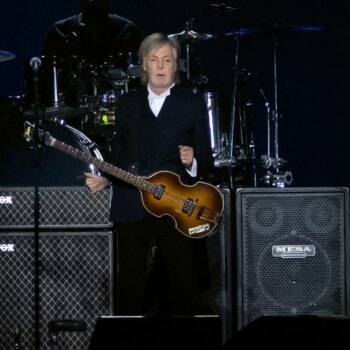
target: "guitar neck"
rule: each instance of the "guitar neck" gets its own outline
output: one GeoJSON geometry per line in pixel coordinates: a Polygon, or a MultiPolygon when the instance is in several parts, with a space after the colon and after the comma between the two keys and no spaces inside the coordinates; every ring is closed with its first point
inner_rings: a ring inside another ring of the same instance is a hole
{"type": "Polygon", "coordinates": [[[58,140],[52,137],[46,144],[78,159],[90,164],[92,164],[98,169],[113,176],[142,190],[152,193],[155,193],[158,187],[141,177],[128,172],[124,170],[112,165],[89,154],[81,151],[58,140]]]}

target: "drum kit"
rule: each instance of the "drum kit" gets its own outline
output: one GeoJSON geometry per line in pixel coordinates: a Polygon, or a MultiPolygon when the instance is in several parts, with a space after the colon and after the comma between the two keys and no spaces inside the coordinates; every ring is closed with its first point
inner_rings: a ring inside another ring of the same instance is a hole
{"type": "MultiPolygon", "coordinates": [[[[222,122],[223,117],[219,111],[216,93],[204,89],[207,103],[211,143],[216,168],[223,169],[229,169],[229,182],[232,189],[238,185],[249,186],[261,186],[284,187],[291,184],[293,180],[291,171],[282,171],[286,161],[280,156],[279,147],[279,121],[281,117],[278,106],[278,51],[280,35],[289,34],[322,31],[323,27],[313,26],[289,25],[274,23],[262,27],[250,28],[241,28],[219,35],[197,32],[192,30],[192,23],[190,20],[182,32],[171,34],[170,37],[176,37],[184,47],[186,56],[185,61],[186,80],[192,82],[200,82],[207,81],[205,77],[192,77],[191,72],[191,47],[200,42],[205,42],[227,38],[233,38],[234,48],[234,54],[232,67],[234,72],[232,87],[232,104],[228,131],[223,129],[222,122]],[[261,35],[268,37],[273,43],[272,61],[273,74],[272,78],[273,84],[273,108],[262,89],[258,92],[263,95],[266,112],[266,154],[262,154],[257,160],[253,132],[246,121],[247,107],[239,98],[242,81],[252,74],[240,65],[240,43],[243,38],[261,35]],[[264,173],[260,175],[257,170],[258,166],[264,173]],[[234,175],[231,169],[236,170],[234,175]]],[[[231,7],[226,11],[234,11],[237,9],[231,7]]]]}
{"type": "MultiPolygon", "coordinates": [[[[259,180],[262,185],[284,187],[292,182],[291,172],[281,170],[286,161],[279,155],[279,124],[277,64],[278,56],[278,42],[279,34],[322,30],[320,27],[297,26],[273,24],[272,26],[260,28],[240,28],[219,36],[207,33],[201,33],[193,30],[191,21],[188,21],[183,31],[168,35],[179,41],[184,57],[181,57],[180,71],[184,74],[184,81],[193,88],[194,92],[202,93],[206,100],[210,130],[211,145],[216,168],[220,170],[228,169],[230,185],[236,186],[235,179],[232,175],[232,169],[247,168],[261,167],[266,172],[259,180]],[[258,158],[255,151],[254,139],[245,121],[245,107],[240,105],[238,96],[244,69],[240,67],[240,42],[244,37],[269,34],[273,40],[273,81],[274,101],[272,109],[265,96],[266,118],[266,154],[258,158]],[[193,67],[192,63],[198,58],[193,55],[193,47],[199,42],[203,43],[222,38],[229,37],[234,39],[234,55],[232,65],[233,70],[232,97],[228,130],[224,128],[216,92],[209,91],[207,87],[208,78],[193,67]]],[[[111,141],[114,135],[115,122],[117,117],[114,110],[119,96],[140,87],[141,69],[134,54],[129,53],[106,57],[100,64],[91,64],[83,58],[75,56],[64,57],[52,56],[41,56],[42,67],[39,77],[43,86],[42,93],[47,108],[28,108],[23,113],[25,118],[32,119],[36,117],[62,125],[68,124],[68,132],[74,131],[73,134],[86,135],[84,142],[91,141],[91,144],[96,144],[106,158],[111,149],[111,141]]],[[[0,63],[13,59],[15,55],[6,51],[0,51],[0,63]]],[[[258,182],[255,172],[246,184],[256,186],[258,182]]]]}

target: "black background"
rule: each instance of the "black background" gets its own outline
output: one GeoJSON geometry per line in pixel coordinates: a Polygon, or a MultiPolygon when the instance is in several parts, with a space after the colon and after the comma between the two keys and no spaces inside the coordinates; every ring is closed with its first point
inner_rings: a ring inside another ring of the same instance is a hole
{"type": "MultiPolygon", "coordinates": [[[[224,104],[220,117],[223,125],[229,125],[230,101],[228,96],[232,95],[234,55],[234,42],[231,36],[224,38],[223,34],[242,28],[265,28],[275,22],[285,25],[320,26],[322,31],[280,33],[278,37],[278,109],[281,114],[279,140],[280,156],[287,160],[286,170],[292,171],[294,179],[293,186],[349,186],[350,172],[348,153],[350,143],[349,126],[349,86],[350,38],[349,17],[350,3],[345,0],[263,0],[253,0],[227,1],[227,5],[235,6],[239,9],[231,13],[215,11],[203,0],[121,0],[113,2],[113,12],[128,18],[138,24],[146,35],[159,30],[168,34],[183,31],[187,20],[194,18],[193,30],[218,35],[220,39],[198,43],[196,49],[200,57],[203,73],[208,77],[211,89],[218,94],[220,102],[224,104]]],[[[21,69],[22,63],[34,56],[38,56],[48,28],[57,20],[79,12],[79,0],[35,0],[27,2],[12,0],[1,5],[0,20],[0,50],[12,51],[17,58],[0,64],[0,97],[20,95],[25,92],[21,69]]],[[[248,35],[242,38],[240,48],[240,66],[254,73],[269,102],[273,105],[273,37],[272,33],[248,35]]],[[[262,100],[256,92],[257,111],[251,121],[251,127],[255,135],[258,155],[266,153],[266,116],[262,100]]]]}

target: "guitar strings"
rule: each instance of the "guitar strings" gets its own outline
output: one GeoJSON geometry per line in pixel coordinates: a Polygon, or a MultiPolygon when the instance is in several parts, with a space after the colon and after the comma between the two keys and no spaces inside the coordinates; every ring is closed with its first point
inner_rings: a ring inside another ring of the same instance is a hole
{"type": "MultiPolygon", "coordinates": [[[[183,203],[184,203],[183,199],[180,198],[173,194],[169,193],[166,190],[163,194],[166,198],[174,203],[176,203],[180,205],[181,208],[183,203]]],[[[194,208],[194,212],[196,210],[200,211],[203,207],[203,214],[204,214],[204,211],[211,212],[213,213],[215,217],[218,215],[218,212],[212,210],[208,208],[199,206],[196,204],[195,204],[194,208]]],[[[200,218],[208,221],[209,222],[215,223],[212,219],[207,216],[206,215],[201,215],[200,218]]]]}
{"type": "MultiPolygon", "coordinates": [[[[75,153],[81,154],[82,158],[85,154],[85,153],[75,149],[68,145],[62,142],[55,139],[53,139],[52,145],[56,145],[56,147],[60,149],[66,153],[74,156],[74,153],[77,154],[75,153]],[[74,150],[73,154],[70,150],[74,150]]],[[[204,211],[211,213],[211,211],[214,215],[214,217],[217,217],[219,213],[208,208],[199,206],[196,203],[194,206],[193,212],[197,210],[199,211],[201,210],[203,211],[201,215],[200,214],[200,218],[209,222],[215,223],[212,219],[205,215],[202,215],[206,212],[204,211]]],[[[168,199],[174,203],[177,203],[182,208],[185,201],[177,196],[166,191],[164,191],[163,196],[167,197],[168,199]]],[[[155,190],[159,187],[159,185],[155,185],[147,180],[143,180],[150,185],[150,190],[147,191],[154,194],[155,190]]],[[[88,158],[96,165],[94,161],[96,159],[93,157],[89,156],[88,158]]],[[[136,177],[140,179],[142,178],[136,177]]]]}

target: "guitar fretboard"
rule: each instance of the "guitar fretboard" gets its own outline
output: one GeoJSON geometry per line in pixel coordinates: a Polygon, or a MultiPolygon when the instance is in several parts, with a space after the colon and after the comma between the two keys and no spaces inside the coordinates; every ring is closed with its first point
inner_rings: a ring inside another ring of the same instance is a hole
{"type": "Polygon", "coordinates": [[[45,143],[70,155],[87,163],[93,164],[96,168],[115,177],[128,183],[140,189],[151,193],[156,194],[158,187],[141,177],[128,172],[124,170],[112,165],[89,154],[81,151],[60,141],[59,141],[52,137],[45,143]]]}

